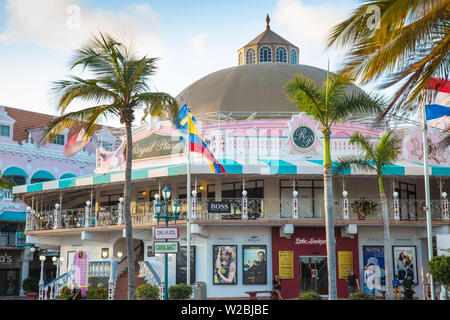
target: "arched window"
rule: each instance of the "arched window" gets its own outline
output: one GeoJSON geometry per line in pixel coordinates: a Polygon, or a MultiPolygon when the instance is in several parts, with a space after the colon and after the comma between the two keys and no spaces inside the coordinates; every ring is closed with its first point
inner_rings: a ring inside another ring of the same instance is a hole
{"type": "Polygon", "coordinates": [[[31,184],[41,182],[51,181],[56,179],[51,173],[45,170],[40,170],[36,172],[35,172],[32,177],[31,180],[31,184]]]}
{"type": "Polygon", "coordinates": [[[286,49],[282,47],[278,47],[276,50],[276,62],[283,63],[287,63],[287,53],[286,49]]]}
{"type": "Polygon", "coordinates": [[[246,56],[246,64],[254,64],[255,62],[255,51],[253,49],[249,49],[248,51],[247,49],[246,56]]]}
{"type": "Polygon", "coordinates": [[[297,64],[297,54],[295,50],[293,49],[291,49],[290,52],[290,64],[297,64]]]}
{"type": "Polygon", "coordinates": [[[4,171],[2,177],[6,179],[10,179],[16,183],[16,185],[22,185],[26,184],[26,182],[28,175],[24,169],[17,167],[10,167],[4,171]]]}
{"type": "Polygon", "coordinates": [[[63,174],[60,178],[60,180],[65,179],[71,178],[75,178],[77,176],[74,174],[70,173],[67,173],[63,174]]]}
{"type": "Polygon", "coordinates": [[[272,62],[272,51],[270,47],[266,46],[265,46],[261,48],[259,52],[259,61],[260,63],[267,62],[272,62]]]}

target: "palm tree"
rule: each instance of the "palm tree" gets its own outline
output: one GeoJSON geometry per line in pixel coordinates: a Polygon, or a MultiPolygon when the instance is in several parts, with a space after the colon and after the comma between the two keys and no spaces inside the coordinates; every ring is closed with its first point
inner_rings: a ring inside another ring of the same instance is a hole
{"type": "Polygon", "coordinates": [[[420,93],[432,77],[437,77],[447,81],[450,70],[450,58],[448,54],[450,47],[450,0],[392,0],[388,1],[372,0],[366,0],[344,21],[337,25],[330,31],[328,39],[328,47],[348,48],[342,70],[343,73],[349,73],[367,83],[384,78],[387,79],[379,87],[386,88],[401,82],[401,86],[396,92],[390,104],[379,117],[383,116],[389,111],[404,111],[410,108],[415,99],[421,99],[420,93]]]}
{"type": "Polygon", "coordinates": [[[354,167],[363,171],[376,172],[378,180],[383,219],[384,237],[384,248],[386,291],[387,300],[393,299],[392,274],[391,275],[392,265],[392,257],[389,250],[390,246],[390,238],[388,214],[387,203],[383,183],[383,169],[395,163],[398,159],[401,146],[400,144],[401,140],[392,130],[383,134],[377,143],[372,143],[369,138],[365,137],[360,132],[355,132],[350,138],[349,143],[357,145],[362,150],[361,154],[344,156],[338,159],[339,164],[334,173],[339,173],[344,169],[350,167],[354,167]]]}
{"type": "Polygon", "coordinates": [[[342,122],[356,114],[372,113],[374,114],[380,112],[385,105],[382,98],[362,93],[346,94],[351,83],[349,78],[334,76],[328,76],[321,89],[317,88],[313,80],[306,78],[299,74],[295,74],[293,79],[285,84],[288,99],[297,107],[300,112],[304,112],[312,117],[322,125],[322,129],[324,149],[324,159],[323,163],[324,171],[324,192],[326,224],[327,244],[327,255],[329,287],[329,294],[330,300],[337,300],[336,275],[335,240],[334,229],[332,183],[332,162],[330,148],[331,129],[335,123],[342,122]]]}
{"type": "Polygon", "coordinates": [[[133,48],[125,46],[109,35],[100,33],[98,37],[92,36],[90,40],[75,53],[70,62],[70,70],[80,66],[83,71],[88,71],[92,78],[84,79],[73,75],[69,76],[69,80],[56,81],[52,89],[57,99],[57,107],[61,113],[60,117],[54,119],[45,127],[43,139],[51,140],[66,128],[78,127],[82,125],[86,127],[86,136],[92,135],[98,122],[102,119],[106,119],[116,116],[120,116],[120,123],[125,125],[127,142],[124,193],[124,209],[128,263],[128,300],[135,300],[134,261],[134,255],[132,225],[130,209],[131,193],[132,147],[132,125],[137,110],[144,110],[144,115],[158,115],[162,114],[173,119],[179,109],[175,99],[168,94],[160,92],[151,92],[148,82],[150,77],[155,75],[157,58],[137,57],[133,48]],[[74,100],[97,104],[95,106],[63,114],[74,100]]]}

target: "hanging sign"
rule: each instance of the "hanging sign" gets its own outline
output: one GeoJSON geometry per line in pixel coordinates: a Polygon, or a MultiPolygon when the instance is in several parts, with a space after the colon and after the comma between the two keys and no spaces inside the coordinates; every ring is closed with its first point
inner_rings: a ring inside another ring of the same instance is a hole
{"type": "Polygon", "coordinates": [[[179,249],[179,243],[174,241],[158,242],[155,241],[153,246],[155,255],[156,254],[159,253],[178,253],[179,249]]]}
{"type": "Polygon", "coordinates": [[[178,227],[154,227],[153,230],[153,236],[154,240],[175,240],[179,239],[180,235],[180,233],[178,227]]]}

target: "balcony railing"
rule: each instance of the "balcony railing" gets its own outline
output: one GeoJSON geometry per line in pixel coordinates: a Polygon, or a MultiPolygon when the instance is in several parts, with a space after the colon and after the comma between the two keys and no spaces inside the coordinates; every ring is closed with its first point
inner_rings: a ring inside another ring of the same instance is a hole
{"type": "MultiPolygon", "coordinates": [[[[27,213],[27,231],[78,228],[121,225],[125,223],[122,213],[121,204],[116,206],[98,207],[97,210],[88,208],[64,209],[55,214],[55,210],[27,213]]],[[[294,219],[293,200],[288,198],[278,199],[273,198],[257,199],[248,198],[247,203],[247,219],[252,220],[267,220],[294,219]]],[[[398,211],[394,210],[394,199],[388,199],[387,203],[389,220],[409,221],[426,221],[425,206],[425,200],[398,200],[398,211]]],[[[230,203],[230,213],[214,213],[208,211],[208,202],[212,199],[197,199],[194,221],[243,219],[243,201],[239,198],[222,199],[230,203]]],[[[298,220],[325,219],[324,199],[305,199],[299,198],[298,203],[298,220]]],[[[153,202],[136,203],[131,206],[131,216],[133,224],[155,223],[156,219],[153,202]]],[[[448,210],[445,214],[442,200],[431,200],[431,217],[433,221],[448,220],[448,210]]],[[[358,219],[370,220],[382,220],[382,207],[379,199],[372,199],[373,210],[371,214],[358,219]]],[[[333,199],[333,214],[336,219],[345,219],[342,199],[333,199]]],[[[179,220],[186,220],[187,203],[184,199],[178,201],[180,205],[179,220]]],[[[354,201],[360,199],[348,199],[348,220],[357,219],[356,215],[351,206],[354,201]]],[[[165,206],[163,202],[161,215],[165,215],[165,206]]],[[[172,215],[171,205],[168,206],[169,215],[172,215]]]]}

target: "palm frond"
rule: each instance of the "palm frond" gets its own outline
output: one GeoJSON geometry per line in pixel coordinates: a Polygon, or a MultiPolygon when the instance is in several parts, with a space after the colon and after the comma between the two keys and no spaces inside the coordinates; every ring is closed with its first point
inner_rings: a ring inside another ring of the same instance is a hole
{"type": "Polygon", "coordinates": [[[360,170],[364,172],[371,172],[376,171],[376,167],[364,158],[365,157],[357,156],[350,155],[348,156],[344,156],[340,157],[337,159],[338,165],[334,167],[333,168],[333,174],[338,174],[342,173],[345,169],[353,167],[360,170]]]}

